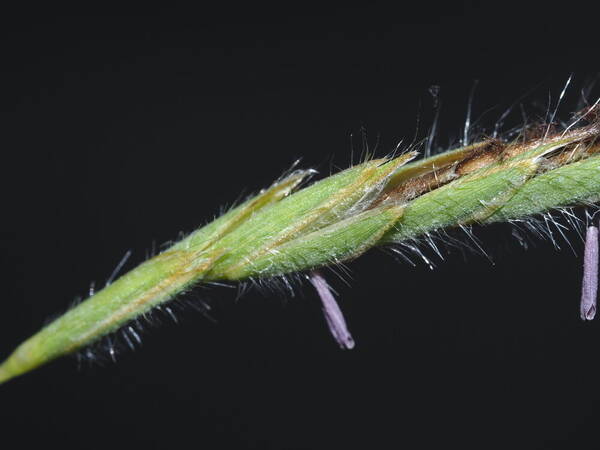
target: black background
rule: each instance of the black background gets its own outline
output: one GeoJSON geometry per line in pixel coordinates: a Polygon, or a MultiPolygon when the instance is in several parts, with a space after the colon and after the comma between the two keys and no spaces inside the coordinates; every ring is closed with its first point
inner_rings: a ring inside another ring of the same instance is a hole
{"type": "MultiPolygon", "coordinates": [[[[597,31],[583,19],[592,13],[569,4],[550,17],[546,5],[525,15],[518,7],[424,6],[390,12],[375,8],[326,10],[291,4],[274,8],[222,6],[177,13],[170,11],[67,15],[51,11],[3,15],[0,30],[0,169],[2,173],[0,355],[4,356],[51,317],[65,310],[77,295],[85,295],[90,281],[104,282],[126,249],[134,250],[127,269],[142,261],[153,240],[160,244],[209,220],[223,205],[267,185],[301,156],[303,167],[316,167],[323,176],[350,163],[351,134],[358,154],[363,127],[372,148],[379,138],[378,155],[392,150],[400,139],[413,140],[418,115],[422,138],[433,120],[431,85],[440,86],[441,108],[437,146],[448,147],[460,139],[469,91],[478,79],[472,110],[480,125],[490,126],[509,105],[520,98],[530,120],[544,114],[550,91],[553,103],[570,73],[576,77],[557,116],[568,120],[583,84],[598,75],[597,31]]],[[[575,232],[568,233],[576,254],[562,240],[559,252],[549,243],[532,240],[527,251],[519,246],[507,225],[475,230],[495,264],[475,253],[449,252],[433,272],[422,262],[413,267],[376,250],[353,262],[350,286],[330,275],[358,346],[352,351],[339,351],[329,336],[314,293],[306,285],[295,297],[251,291],[236,302],[235,289],[199,288],[191,297],[211,300],[216,324],[193,312],[179,313],[180,322],[147,333],[142,348],[121,353],[117,364],[77,366],[76,359],[67,357],[0,387],[0,436],[3,442],[82,448],[134,445],[146,448],[316,449],[347,448],[597,448],[600,327],[578,319],[582,243],[575,232]]],[[[521,120],[518,106],[511,119],[515,125],[521,120]]]]}

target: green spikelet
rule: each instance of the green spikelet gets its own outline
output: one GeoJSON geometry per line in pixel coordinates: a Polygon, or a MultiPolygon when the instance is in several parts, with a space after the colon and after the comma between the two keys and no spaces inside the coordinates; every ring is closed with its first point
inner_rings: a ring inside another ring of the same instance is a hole
{"type": "Polygon", "coordinates": [[[172,298],[196,282],[269,277],[309,270],[355,258],[372,247],[413,239],[437,230],[475,223],[488,223],[524,218],[560,207],[594,203],[600,201],[600,148],[594,141],[600,133],[600,125],[595,124],[536,139],[522,139],[510,143],[488,140],[415,162],[409,162],[417,155],[413,151],[397,157],[372,160],[333,175],[300,190],[294,190],[313,172],[296,171],[131,271],[69,311],[20,345],[0,367],[0,383],[31,370],[60,356],[76,351],[172,298]]]}

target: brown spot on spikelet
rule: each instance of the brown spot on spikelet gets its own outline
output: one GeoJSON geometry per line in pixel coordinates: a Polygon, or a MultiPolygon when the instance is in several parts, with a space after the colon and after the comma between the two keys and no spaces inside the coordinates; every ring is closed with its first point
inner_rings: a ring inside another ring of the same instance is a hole
{"type": "Polygon", "coordinates": [[[457,165],[456,172],[458,176],[463,176],[467,174],[491,165],[500,161],[507,145],[496,139],[490,139],[485,146],[480,149],[471,156],[462,161],[457,165]]]}

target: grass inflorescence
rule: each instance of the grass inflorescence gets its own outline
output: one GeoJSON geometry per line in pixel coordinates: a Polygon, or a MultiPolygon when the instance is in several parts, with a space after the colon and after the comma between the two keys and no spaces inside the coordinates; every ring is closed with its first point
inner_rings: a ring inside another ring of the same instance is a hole
{"type": "Polygon", "coordinates": [[[559,130],[549,125],[524,127],[515,139],[490,138],[424,159],[417,159],[418,152],[412,147],[398,155],[368,160],[302,188],[302,184],[314,174],[312,170],[296,170],[279,179],[271,186],[135,268],[67,312],[20,345],[0,367],[0,383],[31,370],[56,358],[79,350],[146,315],[197,283],[226,281],[261,280],[305,273],[318,290],[328,323],[341,348],[352,348],[354,342],[318,269],[352,260],[374,247],[404,245],[445,229],[481,224],[525,220],[538,214],[573,206],[591,206],[600,201],[600,123],[596,105],[584,110],[568,125],[559,130]]]}

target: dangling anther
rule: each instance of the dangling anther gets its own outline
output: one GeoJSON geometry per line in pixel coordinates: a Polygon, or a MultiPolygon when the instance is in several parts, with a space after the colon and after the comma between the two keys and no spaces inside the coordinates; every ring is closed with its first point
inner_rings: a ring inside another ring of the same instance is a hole
{"type": "Polygon", "coordinates": [[[311,271],[308,277],[311,283],[317,291],[322,303],[322,310],[331,333],[341,349],[352,349],[355,343],[348,329],[342,313],[337,303],[327,282],[318,271],[311,271]]]}
{"type": "Polygon", "coordinates": [[[594,224],[592,217],[587,228],[584,253],[584,264],[581,301],[580,306],[580,314],[582,320],[591,320],[595,317],[596,309],[598,286],[599,245],[599,233],[597,224],[594,224]]]}

